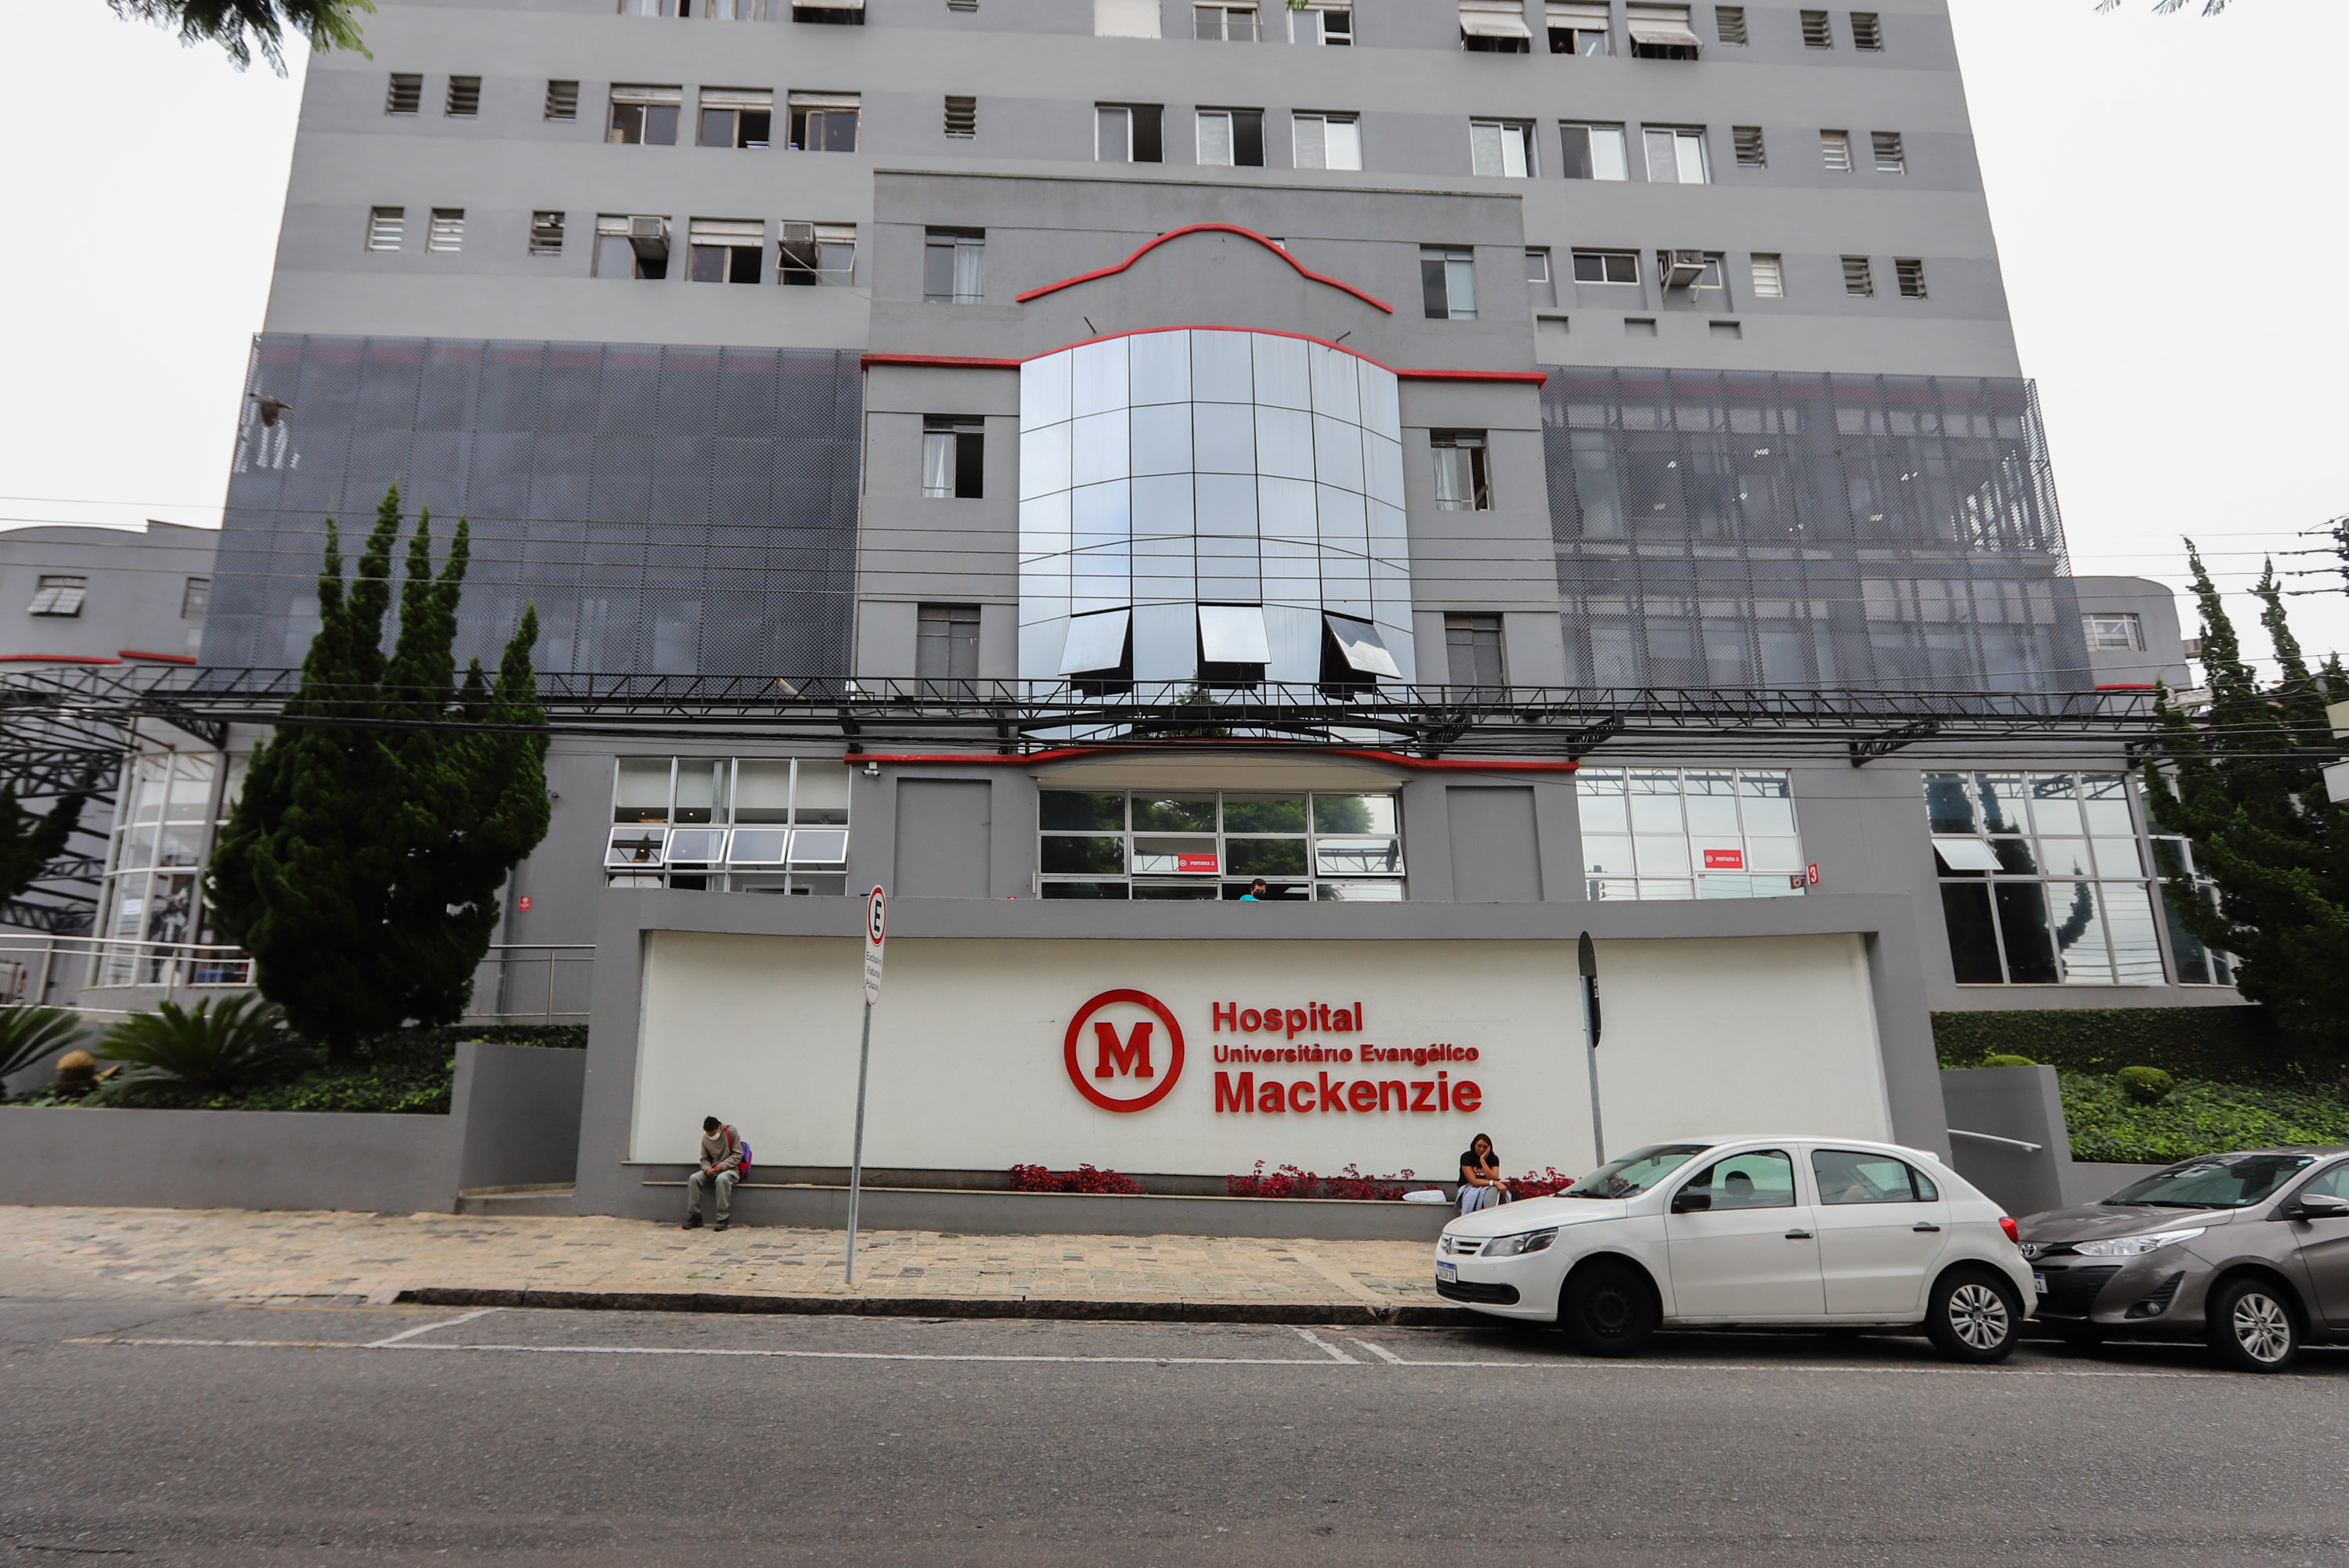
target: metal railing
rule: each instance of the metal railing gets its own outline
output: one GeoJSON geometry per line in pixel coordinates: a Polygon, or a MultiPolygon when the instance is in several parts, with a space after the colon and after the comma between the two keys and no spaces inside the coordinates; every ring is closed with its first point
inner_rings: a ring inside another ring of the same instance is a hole
{"type": "Polygon", "coordinates": [[[493,944],[477,974],[472,994],[473,1005],[463,1016],[467,1023],[583,1023],[588,1020],[588,996],[596,949],[594,944],[493,944]],[[493,1009],[481,1006],[484,999],[494,1004],[493,1009]]]}

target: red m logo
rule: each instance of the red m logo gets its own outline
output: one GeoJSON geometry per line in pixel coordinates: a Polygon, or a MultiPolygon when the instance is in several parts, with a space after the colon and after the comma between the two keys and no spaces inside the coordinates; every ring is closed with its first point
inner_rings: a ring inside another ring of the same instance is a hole
{"type": "Polygon", "coordinates": [[[1148,1019],[1135,1022],[1126,1042],[1121,1045],[1113,1023],[1097,1020],[1093,1025],[1098,1049],[1094,1077],[1106,1078],[1122,1072],[1145,1079],[1155,1076],[1150,1058],[1150,1044],[1154,1024],[1148,1019]]]}

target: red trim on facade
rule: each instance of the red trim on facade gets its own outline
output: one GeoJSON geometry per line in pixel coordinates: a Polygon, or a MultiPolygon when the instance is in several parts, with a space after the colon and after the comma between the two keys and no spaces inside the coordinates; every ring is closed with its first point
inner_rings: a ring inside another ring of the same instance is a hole
{"type": "Polygon", "coordinates": [[[114,665],[121,663],[121,659],[100,656],[36,654],[0,655],[0,662],[47,662],[87,665],[114,665]]]}
{"type": "Polygon", "coordinates": [[[1483,382],[1517,383],[1539,386],[1547,382],[1547,373],[1539,371],[1493,371],[1442,369],[1401,369],[1394,372],[1401,379],[1483,382]]]}
{"type": "Polygon", "coordinates": [[[1016,369],[1023,363],[1019,359],[887,353],[865,353],[861,357],[861,366],[868,369],[875,366],[896,366],[961,368],[1016,369]]]}
{"type": "MultiPolygon", "coordinates": [[[[1030,358],[1040,358],[1074,347],[1126,337],[1175,331],[1232,331],[1279,336],[1313,343],[1364,360],[1403,379],[1526,384],[1537,386],[1547,383],[1546,371],[1495,371],[1464,369],[1396,369],[1358,351],[1311,335],[1272,329],[1185,324],[1141,328],[1071,343],[1030,358]]],[[[892,366],[920,367],[1017,369],[1030,360],[886,353],[867,353],[861,356],[862,366],[892,366]]]]}
{"type": "MultiPolygon", "coordinates": [[[[1392,752],[1363,748],[1289,748],[1285,742],[1222,742],[1234,747],[1278,747],[1314,756],[1336,756],[1394,765],[1416,771],[1575,772],[1579,764],[1572,760],[1485,760],[1414,758],[1392,752]]],[[[1111,755],[1132,755],[1134,748],[1123,747],[1071,747],[1019,755],[935,753],[896,754],[865,752],[852,755],[846,760],[900,766],[1019,766],[1111,755]]],[[[1215,751],[1222,746],[1197,748],[1215,751]]]]}
{"type": "Polygon", "coordinates": [[[192,665],[197,663],[197,659],[191,655],[164,654],[125,649],[117,651],[121,658],[192,665]]]}
{"type": "Polygon", "coordinates": [[[1177,238],[1198,232],[1226,232],[1256,242],[1288,263],[1302,277],[1345,293],[1392,316],[1394,307],[1340,279],[1307,269],[1283,248],[1260,233],[1237,225],[1222,223],[1202,223],[1184,226],[1152,238],[1120,263],[1062,280],[1014,296],[1018,303],[1025,303],[1070,287],[1123,273],[1153,250],[1177,238]]]}
{"type": "Polygon", "coordinates": [[[2109,685],[2100,684],[2094,688],[2098,691],[2147,691],[2155,690],[2156,686],[2150,683],[2126,683],[2109,685]]]}

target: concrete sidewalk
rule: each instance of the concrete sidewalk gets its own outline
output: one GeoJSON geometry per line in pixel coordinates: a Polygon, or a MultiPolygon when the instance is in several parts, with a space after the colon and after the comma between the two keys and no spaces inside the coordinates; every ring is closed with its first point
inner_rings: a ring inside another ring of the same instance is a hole
{"type": "Polygon", "coordinates": [[[222,1302],[340,1301],[959,1316],[1119,1317],[1195,1321],[1437,1323],[1463,1315],[1434,1295],[1428,1248],[1421,1243],[1161,1236],[963,1236],[948,1233],[877,1232],[861,1237],[856,1286],[845,1284],[843,1232],[738,1226],[722,1234],[608,1217],[520,1218],[326,1212],[0,1207],[0,1297],[166,1294],[222,1302]]]}

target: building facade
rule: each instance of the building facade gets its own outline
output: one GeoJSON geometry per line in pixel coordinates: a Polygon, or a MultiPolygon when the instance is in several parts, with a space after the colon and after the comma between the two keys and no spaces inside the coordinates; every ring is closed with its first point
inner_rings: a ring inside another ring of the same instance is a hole
{"type": "MultiPolygon", "coordinates": [[[[841,1089],[827,1019],[868,886],[901,898],[907,1007],[1029,1076],[1017,1092],[926,1055],[886,1161],[909,1166],[1112,1158],[1199,1172],[1287,1147],[1236,1108],[1237,1063],[1296,1088],[1299,1037],[1285,1025],[1277,1066],[1250,1056],[1281,974],[1312,977],[1314,1049],[1427,1051],[1481,1017],[1511,1066],[1444,1120],[1489,1115],[1524,1151],[1565,1166],[1590,1152],[1578,1079],[1547,1064],[1574,935],[1594,931],[1648,1039],[1622,1137],[1791,1117],[1947,1148],[1926,1014],[1942,1008],[2233,1003],[2223,965],[2164,918],[2152,833],[2120,747],[2077,730],[1971,748],[1913,727],[1865,748],[1838,735],[1588,733],[1507,758],[1477,739],[1542,693],[2003,693],[2017,701],[2179,679],[2184,661],[2166,589],[2068,575],[2044,431],[2014,351],[1945,5],[1909,0],[1861,11],[1587,0],[574,0],[554,5],[383,5],[359,55],[313,62],[274,284],[230,483],[204,664],[283,667],[307,646],[324,517],[368,514],[387,487],[472,528],[460,653],[492,657],[528,602],[546,673],[854,683],[937,705],[1042,690],[1199,708],[1198,726],[943,727],[935,738],[556,740],[554,830],[515,878],[505,937],[595,949],[546,1010],[596,1018],[581,1201],[647,1203],[635,1166],[683,1161],[692,1104],[731,1094],[747,1125],[827,1127],[841,1089]],[[1176,1136],[1137,1135],[1135,1030],[1191,1040],[1176,1136]],[[1394,746],[1375,716],[1402,695],[1479,709],[1445,745],[1394,746]],[[1123,991],[1119,1054],[1079,1068],[1085,1006],[1123,991]],[[1320,705],[1309,727],[1232,709],[1289,700],[1320,705]],[[1464,979],[1489,970],[1512,1008],[1481,1013],[1464,979]]],[[[1439,1165],[1458,1136],[1340,1096],[1306,1144],[1317,1159],[1439,1165]]],[[[811,1130],[806,1165],[846,1158],[811,1130]]]]}

